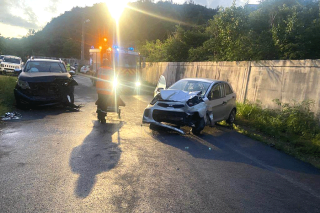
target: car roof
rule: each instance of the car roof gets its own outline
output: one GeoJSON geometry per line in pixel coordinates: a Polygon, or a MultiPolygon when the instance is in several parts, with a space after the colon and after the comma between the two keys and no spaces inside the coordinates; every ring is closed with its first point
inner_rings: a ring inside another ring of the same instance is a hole
{"type": "Polygon", "coordinates": [[[27,61],[41,61],[54,62],[61,62],[61,63],[63,62],[59,60],[49,59],[30,59],[27,61]]]}
{"type": "Polygon", "coordinates": [[[21,59],[20,57],[9,55],[0,55],[3,56],[7,58],[10,58],[21,59]]]}
{"type": "Polygon", "coordinates": [[[217,80],[206,78],[186,78],[182,79],[179,80],[191,80],[205,82],[210,83],[225,82],[223,81],[217,80]]]}

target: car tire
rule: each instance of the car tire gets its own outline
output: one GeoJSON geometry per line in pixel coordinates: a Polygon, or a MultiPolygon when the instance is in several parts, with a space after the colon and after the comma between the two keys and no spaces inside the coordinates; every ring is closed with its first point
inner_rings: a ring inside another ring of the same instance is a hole
{"type": "Polygon", "coordinates": [[[28,109],[28,105],[27,104],[23,104],[21,100],[21,99],[16,97],[15,99],[16,101],[16,106],[18,109],[22,109],[23,110],[28,109]]]}
{"type": "Polygon", "coordinates": [[[157,128],[158,126],[152,123],[150,123],[149,129],[152,130],[157,130],[157,128]]]}
{"type": "Polygon", "coordinates": [[[202,118],[196,123],[195,127],[192,128],[192,133],[195,135],[200,135],[201,131],[203,130],[205,126],[205,122],[204,118],[202,118]]]}
{"type": "Polygon", "coordinates": [[[236,115],[236,111],[237,110],[233,109],[230,114],[227,120],[226,121],[227,123],[231,125],[232,124],[234,123],[236,115]]]}

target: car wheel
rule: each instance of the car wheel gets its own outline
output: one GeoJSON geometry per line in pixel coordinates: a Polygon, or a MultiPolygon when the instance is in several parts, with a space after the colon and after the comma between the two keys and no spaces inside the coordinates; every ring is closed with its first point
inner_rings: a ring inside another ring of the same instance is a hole
{"type": "Polygon", "coordinates": [[[158,126],[152,123],[151,123],[149,127],[151,131],[152,130],[157,130],[157,128],[158,126]]]}
{"type": "Polygon", "coordinates": [[[233,124],[235,120],[236,114],[236,113],[235,109],[233,109],[230,114],[227,120],[225,121],[229,124],[233,124]]]}
{"type": "Polygon", "coordinates": [[[192,133],[195,135],[200,135],[201,131],[203,130],[205,126],[205,122],[204,118],[202,118],[196,123],[195,127],[192,128],[192,133]]]}
{"type": "Polygon", "coordinates": [[[28,109],[28,105],[23,103],[20,98],[16,98],[16,107],[19,109],[28,109]]]}

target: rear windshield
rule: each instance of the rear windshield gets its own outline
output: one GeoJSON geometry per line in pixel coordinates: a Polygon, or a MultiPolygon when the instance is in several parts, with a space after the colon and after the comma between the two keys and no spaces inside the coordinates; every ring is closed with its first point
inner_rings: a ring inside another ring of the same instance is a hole
{"type": "Polygon", "coordinates": [[[32,61],[28,62],[25,68],[25,72],[48,72],[61,73],[65,73],[67,72],[65,67],[62,63],[58,62],[38,61],[32,61]]]}
{"type": "Polygon", "coordinates": [[[4,57],[4,62],[12,63],[19,64],[21,63],[21,60],[19,59],[12,58],[8,57],[4,57]]]}

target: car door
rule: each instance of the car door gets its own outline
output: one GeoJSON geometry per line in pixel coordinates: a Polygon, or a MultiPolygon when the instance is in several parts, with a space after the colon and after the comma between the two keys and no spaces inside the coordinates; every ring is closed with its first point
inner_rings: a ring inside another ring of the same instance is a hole
{"type": "Polygon", "coordinates": [[[155,96],[161,91],[159,90],[166,89],[166,80],[164,76],[162,74],[159,79],[156,87],[154,91],[154,96],[155,96]]]}
{"type": "Polygon", "coordinates": [[[227,119],[228,118],[231,111],[236,105],[236,95],[233,91],[229,84],[228,83],[224,83],[225,96],[226,108],[226,112],[225,119],[227,119]]]}
{"type": "Polygon", "coordinates": [[[215,122],[223,120],[225,115],[225,105],[224,95],[223,84],[219,83],[219,84],[213,86],[207,96],[208,100],[207,107],[208,112],[213,114],[213,122],[215,122]]]}

